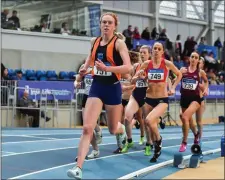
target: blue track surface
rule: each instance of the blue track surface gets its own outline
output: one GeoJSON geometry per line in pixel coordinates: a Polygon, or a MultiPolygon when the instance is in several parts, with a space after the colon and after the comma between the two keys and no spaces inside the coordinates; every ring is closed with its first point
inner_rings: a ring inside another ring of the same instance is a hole
{"type": "MultiPolygon", "coordinates": [[[[3,129],[2,134],[2,179],[14,178],[19,179],[68,179],[66,171],[74,165],[74,159],[76,156],[79,140],[82,130],[80,129],[3,129]]],[[[136,143],[134,148],[125,154],[118,154],[116,155],[112,153],[117,147],[115,137],[110,135],[107,129],[103,129],[103,142],[100,146],[100,158],[86,161],[83,168],[83,179],[115,179],[149,166],[154,165],[149,162],[150,157],[144,156],[143,151],[144,146],[140,146],[136,143]]],[[[161,131],[163,139],[163,147],[162,154],[159,159],[158,163],[164,162],[173,158],[174,153],[178,152],[181,140],[181,127],[165,127],[167,128],[161,131]]],[[[220,139],[224,131],[224,125],[210,125],[204,127],[203,140],[203,151],[220,148],[220,139]]],[[[168,167],[161,170],[158,170],[141,178],[148,179],[152,177],[151,179],[162,178],[178,170],[172,167],[168,167]]],[[[133,138],[137,143],[140,135],[139,130],[135,129],[133,133],[133,138]]],[[[193,144],[193,136],[190,132],[188,143],[193,144]]],[[[184,155],[190,155],[190,145],[184,155]]]]}

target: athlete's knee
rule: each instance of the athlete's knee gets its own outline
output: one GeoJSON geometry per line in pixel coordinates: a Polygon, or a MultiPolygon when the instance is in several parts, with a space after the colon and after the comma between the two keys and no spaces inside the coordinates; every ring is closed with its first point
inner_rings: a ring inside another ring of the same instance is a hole
{"type": "Polygon", "coordinates": [[[83,126],[83,134],[86,135],[90,135],[90,137],[93,133],[93,126],[91,124],[87,124],[83,126]]]}
{"type": "Polygon", "coordinates": [[[181,117],[182,122],[185,124],[189,124],[189,116],[185,114],[182,114],[181,117]]]}
{"type": "Polygon", "coordinates": [[[131,123],[133,118],[133,115],[130,113],[126,113],[125,116],[125,118],[124,118],[126,122],[131,123]]]}

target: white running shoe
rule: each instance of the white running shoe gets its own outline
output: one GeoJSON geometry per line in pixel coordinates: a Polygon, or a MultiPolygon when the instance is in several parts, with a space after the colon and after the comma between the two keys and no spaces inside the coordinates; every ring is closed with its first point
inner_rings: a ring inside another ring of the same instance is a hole
{"type": "Polygon", "coordinates": [[[68,170],[67,172],[67,176],[71,178],[73,178],[77,180],[81,180],[82,178],[82,170],[78,167],[77,166],[73,167],[73,168],[68,170]]]}
{"type": "Polygon", "coordinates": [[[100,151],[98,150],[99,151],[93,150],[92,151],[87,157],[87,159],[91,159],[98,158],[100,154],[100,151]]]}
{"type": "Polygon", "coordinates": [[[126,134],[125,127],[122,123],[122,127],[124,132],[123,134],[117,134],[116,137],[118,147],[123,148],[124,144],[125,146],[126,140],[126,134]]]}

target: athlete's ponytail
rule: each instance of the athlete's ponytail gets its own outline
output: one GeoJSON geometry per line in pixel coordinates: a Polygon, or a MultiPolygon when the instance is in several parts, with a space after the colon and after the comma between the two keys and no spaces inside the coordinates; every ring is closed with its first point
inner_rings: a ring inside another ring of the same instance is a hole
{"type": "Polygon", "coordinates": [[[114,34],[115,36],[124,41],[126,40],[126,38],[122,33],[118,32],[115,31],[114,34]]]}

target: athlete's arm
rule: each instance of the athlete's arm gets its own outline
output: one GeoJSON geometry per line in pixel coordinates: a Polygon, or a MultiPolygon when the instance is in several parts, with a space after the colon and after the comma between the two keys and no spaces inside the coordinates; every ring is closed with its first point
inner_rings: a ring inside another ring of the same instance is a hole
{"type": "Polygon", "coordinates": [[[172,89],[170,90],[175,92],[175,90],[182,77],[182,74],[173,63],[167,60],[164,62],[166,62],[166,66],[177,76],[176,79],[173,84],[171,88],[172,89]]]}
{"type": "Polygon", "coordinates": [[[132,70],[132,66],[131,64],[129,55],[127,47],[124,41],[120,39],[117,39],[117,40],[115,44],[116,49],[120,54],[121,57],[123,61],[123,65],[119,66],[105,66],[105,71],[110,72],[122,74],[130,73],[132,70]]]}
{"type": "Polygon", "coordinates": [[[146,78],[145,71],[147,68],[150,60],[148,60],[143,63],[141,65],[140,69],[137,71],[136,72],[131,81],[132,85],[134,83],[136,83],[137,79],[140,78],[144,78],[142,79],[146,78]]]}
{"type": "MultiPolygon", "coordinates": [[[[91,51],[90,53],[86,59],[84,66],[82,69],[86,70],[86,72],[89,67],[91,63],[91,51]]],[[[91,39],[91,50],[96,39],[96,37],[95,37],[91,39]]]]}
{"type": "Polygon", "coordinates": [[[204,86],[203,95],[206,96],[208,95],[208,88],[209,84],[208,79],[204,70],[200,70],[200,75],[204,82],[204,86]]]}

